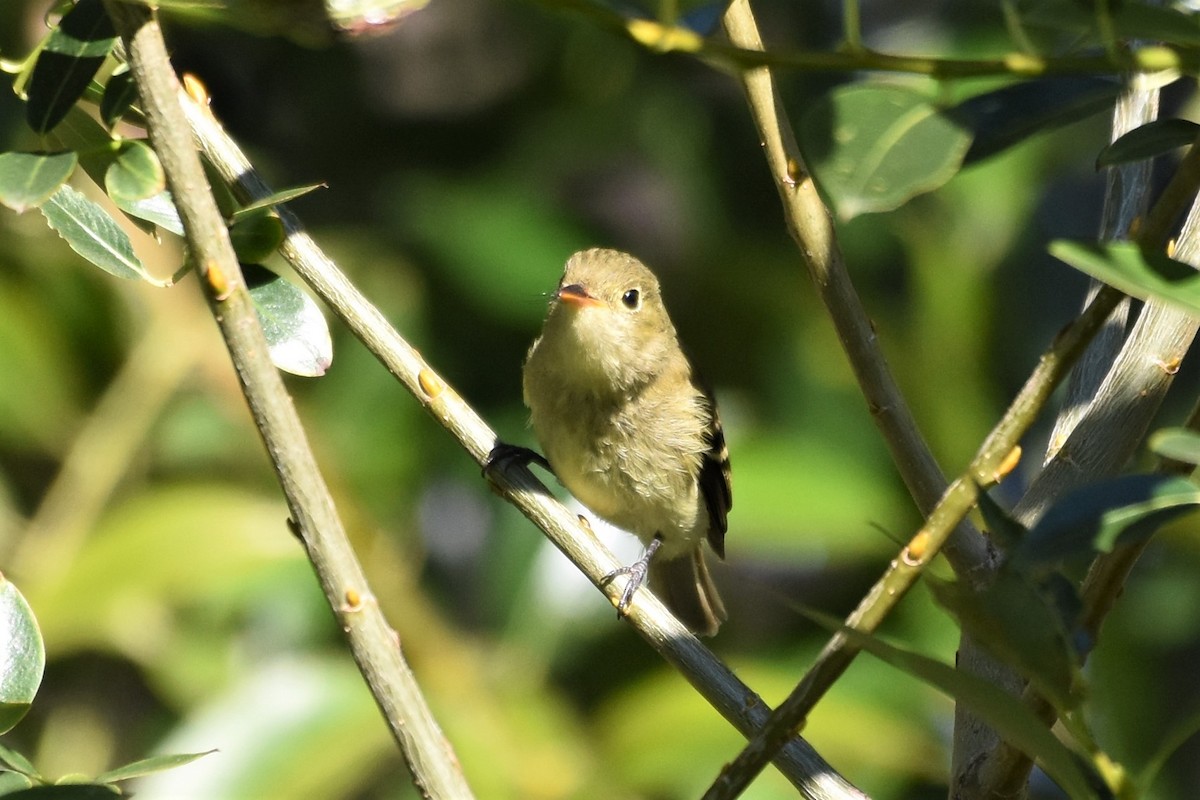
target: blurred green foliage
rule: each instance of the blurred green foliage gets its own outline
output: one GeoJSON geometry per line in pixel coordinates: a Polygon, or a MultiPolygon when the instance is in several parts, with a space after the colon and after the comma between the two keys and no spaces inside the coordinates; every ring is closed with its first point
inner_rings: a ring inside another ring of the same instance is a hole
{"type": "MultiPolygon", "coordinates": [[[[308,47],[179,18],[168,30],[175,62],[207,83],[215,111],[276,185],[328,184],[293,203],[316,237],[401,331],[507,439],[527,444],[518,370],[567,255],[595,243],[631,250],[657,269],[678,328],[721,401],[735,469],[728,562],[716,570],[731,616],[713,646],[770,703],[792,688],[826,637],[795,610],[798,603],[844,615],[918,523],[787,234],[747,111],[733,78],[685,57],[656,56],[554,5],[438,0],[385,35],[308,47]]],[[[43,689],[28,718],[4,741],[30,756],[44,774],[97,773],[150,752],[220,751],[140,784],[140,798],[401,798],[416,796],[286,521],[287,512],[193,278],[169,290],[116,280],[85,265],[33,213],[0,213],[0,569],[20,585],[42,624],[49,660],[43,689]]],[[[334,325],[334,363],[324,378],[288,382],[374,587],[480,798],[696,797],[742,740],[638,640],[520,515],[490,495],[476,468],[342,328],[334,325]]],[[[949,473],[964,465],[1054,332],[1078,305],[1084,280],[1043,253],[1050,238],[1095,235],[1102,184],[1092,164],[1107,140],[1108,120],[1094,116],[972,166],[940,189],[888,214],[856,218],[840,228],[847,257],[886,350],[941,463],[949,473]]],[[[1151,546],[1092,659],[1096,721],[1109,752],[1138,765],[1174,719],[1200,706],[1189,663],[1200,647],[1196,538],[1180,528],[1151,546]]],[[[943,797],[953,707],[928,687],[863,657],[818,707],[804,733],[832,764],[875,798],[943,797]]],[[[1005,42],[991,3],[865,9],[868,39],[921,41],[926,51],[967,55],[1005,42]]],[[[919,587],[889,622],[886,633],[926,653],[952,661],[958,630],[919,587]]],[[[762,2],[767,41],[821,46],[834,35],[825,5],[762,2]]],[[[46,2],[9,0],[0,7],[0,55],[18,58],[41,36],[46,2]]],[[[0,150],[36,147],[18,100],[0,91],[0,150]]],[[[791,74],[784,81],[794,117],[828,90],[835,79],[791,74]]],[[[1188,797],[1200,762],[1179,755],[1155,797],[1188,797]]],[[[148,268],[161,278],[174,272],[180,255],[131,232],[148,268]]],[[[782,777],[768,771],[746,797],[793,797],[782,777]]],[[[1186,371],[1164,416],[1177,421],[1196,380],[1186,371]]],[[[1036,455],[1008,480],[1020,485],[1036,455]]]]}

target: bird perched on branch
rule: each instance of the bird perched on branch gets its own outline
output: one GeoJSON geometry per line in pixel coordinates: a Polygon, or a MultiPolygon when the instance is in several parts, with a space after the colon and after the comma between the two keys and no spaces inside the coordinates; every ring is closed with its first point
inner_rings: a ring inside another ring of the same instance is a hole
{"type": "MultiPolygon", "coordinates": [[[[532,427],[553,472],[573,495],[599,517],[638,536],[646,547],[641,559],[606,576],[628,575],[617,613],[625,614],[636,590],[648,577],[651,590],[697,635],[713,635],[727,615],[704,560],[705,543],[723,559],[728,512],[732,503],[729,458],[714,399],[701,385],[681,347],[652,272],[633,256],[611,249],[592,249],[573,254],[550,304],[542,332],[529,351],[523,374],[524,401],[530,410],[532,427]]],[[[525,450],[526,461],[537,455],[525,450]]]]}

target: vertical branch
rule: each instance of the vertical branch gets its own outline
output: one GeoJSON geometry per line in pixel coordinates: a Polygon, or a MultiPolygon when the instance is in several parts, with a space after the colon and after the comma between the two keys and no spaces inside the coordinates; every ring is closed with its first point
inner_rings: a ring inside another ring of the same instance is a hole
{"type": "MultiPolygon", "coordinates": [[[[922,515],[928,515],[947,488],[947,481],[922,435],[880,349],[875,330],[846,269],[831,218],[804,163],[770,69],[762,67],[745,70],[739,75],[753,118],[760,135],[768,165],[782,201],[786,223],[820,297],[834,325],[873,418],[908,489],[922,515]]],[[[986,548],[981,536],[967,524],[959,525],[944,552],[958,573],[969,574],[987,562],[986,548]]],[[[749,0],[734,0],[724,16],[724,27],[733,45],[749,50],[763,50],[763,44],[749,0]]]]}
{"type": "MultiPolygon", "coordinates": [[[[1089,347],[1072,373],[1065,399],[1049,441],[1044,463],[1052,460],[1088,409],[1122,344],[1129,311],[1129,301],[1125,300],[1118,307],[1089,347]]],[[[1145,159],[1111,167],[1107,173],[1104,213],[1099,238],[1104,241],[1123,239],[1127,237],[1134,222],[1145,214],[1148,204],[1152,160],[1145,159]]],[[[1129,131],[1157,118],[1159,89],[1131,87],[1121,94],[1114,109],[1111,139],[1115,140],[1129,131]]],[[[1101,285],[1093,279],[1085,303],[1090,301],[1101,285]]]]}
{"type": "Polygon", "coordinates": [[[351,548],[289,395],[271,359],[224,223],[208,185],[178,97],[179,88],[156,17],[146,6],[106,0],[108,10],[125,44],[146,117],[149,135],[163,166],[205,294],[223,336],[256,425],[262,437],[288,503],[293,527],[302,539],[329,602],[344,631],[354,657],[403,752],[417,786],[425,796],[469,798],[471,794],[452,749],[439,728],[401,654],[395,634],[381,614],[351,548]]]}

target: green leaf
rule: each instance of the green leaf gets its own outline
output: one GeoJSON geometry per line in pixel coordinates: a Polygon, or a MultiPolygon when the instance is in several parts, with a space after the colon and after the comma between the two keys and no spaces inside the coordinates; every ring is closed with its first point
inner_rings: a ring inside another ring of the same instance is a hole
{"type": "Polygon", "coordinates": [[[216,751],[215,749],[209,751],[194,753],[160,755],[139,760],[103,773],[94,779],[99,783],[112,783],[152,774],[188,764],[216,751]]]}
{"type": "Polygon", "coordinates": [[[111,75],[106,83],[99,107],[101,119],[110,130],[122,117],[128,109],[138,98],[137,86],[126,64],[122,64],[111,75]]]}
{"type": "Polygon", "coordinates": [[[272,362],[281,370],[301,376],[316,377],[324,374],[332,360],[332,344],[327,324],[317,305],[309,296],[287,281],[259,265],[247,264],[243,268],[254,304],[269,345],[272,362]]]}
{"type": "Polygon", "coordinates": [[[16,771],[36,779],[41,779],[39,772],[27,758],[18,752],[0,744],[0,762],[5,764],[10,768],[16,771]]]}
{"type": "Polygon", "coordinates": [[[105,189],[115,203],[118,199],[127,204],[146,199],[166,191],[165,174],[157,156],[153,150],[143,141],[131,140],[122,143],[116,157],[105,172],[105,189]]]}
{"type": "Polygon", "coordinates": [[[33,783],[31,779],[23,773],[10,771],[0,771],[0,796],[6,796],[14,792],[31,787],[33,783]]]}
{"type": "Polygon", "coordinates": [[[1058,240],[1051,243],[1049,253],[1073,267],[1124,292],[1140,299],[1159,298],[1193,314],[1200,315],[1200,273],[1189,265],[1170,258],[1163,253],[1143,251],[1137,244],[1130,242],[1095,243],[1058,240]]]}
{"type": "Polygon", "coordinates": [[[40,630],[32,610],[15,585],[0,575],[0,642],[4,643],[0,650],[0,734],[12,729],[27,712],[41,682],[45,665],[45,650],[40,630]]]}
{"type": "Polygon", "coordinates": [[[73,106],[54,130],[46,136],[49,141],[57,143],[61,150],[75,150],[80,155],[80,163],[97,185],[103,185],[103,174],[112,160],[117,144],[110,133],[93,117],[78,106],[73,106]]]}
{"type": "Polygon", "coordinates": [[[1083,487],[1067,494],[1045,512],[1014,553],[1013,564],[1041,564],[1084,553],[1111,551],[1115,546],[1147,538],[1163,525],[1200,505],[1200,488],[1182,477],[1160,474],[1143,474],[1119,477],[1083,487]]]}
{"type": "Polygon", "coordinates": [[[840,218],[847,220],[864,213],[893,210],[914,196],[941,186],[957,172],[971,141],[970,134],[918,93],[892,86],[854,84],[840,87],[812,106],[802,119],[800,136],[805,145],[805,153],[824,192],[829,196],[840,218]]]}
{"type": "Polygon", "coordinates": [[[29,125],[36,133],[44,133],[55,127],[82,95],[115,43],[116,33],[101,0],[81,0],[62,18],[58,26],[49,36],[37,60],[28,86],[27,117],[29,125]]]}
{"type": "Polygon", "coordinates": [[[1074,619],[1064,620],[1055,606],[1026,575],[1010,570],[1002,570],[991,584],[978,591],[960,582],[927,581],[937,601],[957,619],[963,629],[1001,661],[1015,667],[1054,707],[1061,715],[1078,707],[1083,698],[1079,656],[1068,633],[1068,627],[1074,628],[1074,619]]]}
{"type": "Polygon", "coordinates": [[[73,152],[42,154],[9,152],[0,154],[0,203],[19,213],[45,202],[72,174],[78,162],[78,156],[73,152]]]}
{"type": "Polygon", "coordinates": [[[1145,798],[1154,796],[1149,790],[1170,758],[1200,730],[1200,713],[1191,713],[1185,718],[1176,723],[1168,734],[1162,738],[1154,753],[1139,774],[1136,782],[1138,787],[1145,793],[1145,798]]]}
{"type": "Polygon", "coordinates": [[[240,208],[233,215],[233,219],[237,221],[246,216],[254,215],[258,211],[270,209],[274,206],[290,201],[320,189],[327,188],[325,183],[316,183],[303,186],[284,189],[275,192],[268,196],[240,208]]]}
{"type": "Polygon", "coordinates": [[[1181,428],[1171,428],[1157,431],[1149,438],[1148,447],[1151,451],[1162,457],[1189,464],[1195,465],[1200,464],[1200,433],[1189,429],[1181,428]]]}
{"type": "Polygon", "coordinates": [[[253,215],[236,218],[230,230],[231,241],[238,258],[242,263],[256,263],[265,260],[277,250],[284,240],[284,231],[282,222],[277,214],[264,210],[258,210],[253,215]]]}
{"type": "Polygon", "coordinates": [[[134,252],[129,238],[112,217],[100,206],[69,186],[63,185],[41,208],[49,224],[76,252],[95,265],[118,278],[151,280],[134,252]]]}
{"type": "Polygon", "coordinates": [[[804,614],[829,630],[840,632],[854,645],[896,668],[947,694],[982,718],[1015,748],[1038,762],[1048,776],[1072,798],[1111,797],[1100,778],[1069,748],[1054,735],[1033,711],[1006,692],[990,682],[925,656],[893,646],[876,637],[842,626],[840,621],[810,610],[802,610],[804,614]]]}
{"type": "Polygon", "coordinates": [[[1037,134],[1110,110],[1121,89],[1121,83],[1107,78],[1071,76],[1018,83],[972,97],[945,112],[947,116],[974,133],[971,144],[963,163],[970,164],[995,155],[1037,134]]]}
{"type": "Polygon", "coordinates": [[[1200,124],[1180,118],[1168,118],[1156,120],[1129,131],[1103,149],[1097,159],[1096,165],[1097,169],[1138,160],[1160,156],[1175,149],[1189,145],[1200,135],[1200,124]]]}
{"type": "Polygon", "coordinates": [[[135,218],[149,222],[179,236],[184,236],[184,230],[182,222],[169,191],[165,190],[147,198],[131,201],[118,197],[113,198],[115,204],[124,212],[135,218]]]}

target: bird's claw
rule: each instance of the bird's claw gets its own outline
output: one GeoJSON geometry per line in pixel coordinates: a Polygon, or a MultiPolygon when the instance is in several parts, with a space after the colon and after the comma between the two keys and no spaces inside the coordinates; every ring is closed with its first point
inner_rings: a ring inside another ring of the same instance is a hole
{"type": "Polygon", "coordinates": [[[553,474],[553,470],[545,457],[529,448],[504,442],[497,441],[484,463],[481,471],[483,476],[488,478],[497,470],[502,470],[513,464],[520,464],[526,466],[532,463],[537,464],[553,474]]]}
{"type": "Polygon", "coordinates": [[[661,537],[656,535],[640,558],[631,564],[615,569],[603,576],[601,585],[606,586],[619,576],[624,575],[628,576],[626,584],[617,603],[617,616],[619,620],[626,616],[634,594],[646,581],[650,562],[653,556],[662,543],[661,537]]]}

